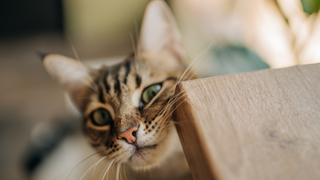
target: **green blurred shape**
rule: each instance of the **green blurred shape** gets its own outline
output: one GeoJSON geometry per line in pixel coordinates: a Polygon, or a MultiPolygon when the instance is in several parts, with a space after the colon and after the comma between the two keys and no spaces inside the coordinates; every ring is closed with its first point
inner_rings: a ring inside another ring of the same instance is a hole
{"type": "Polygon", "coordinates": [[[222,46],[224,47],[220,47],[212,49],[211,53],[210,64],[212,65],[211,70],[212,70],[210,75],[215,75],[213,76],[231,74],[257,70],[269,68],[271,67],[265,62],[254,52],[242,46],[222,46]]]}
{"type": "Polygon", "coordinates": [[[320,0],[301,0],[301,1],[303,8],[304,12],[305,12],[310,15],[310,14],[315,13],[317,13],[319,11],[320,7],[320,0]]]}

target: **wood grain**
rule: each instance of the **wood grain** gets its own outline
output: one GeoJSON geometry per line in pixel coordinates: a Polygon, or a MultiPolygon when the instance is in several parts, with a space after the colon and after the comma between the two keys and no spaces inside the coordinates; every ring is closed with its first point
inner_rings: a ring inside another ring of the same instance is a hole
{"type": "Polygon", "coordinates": [[[222,180],[305,180],[320,179],[320,64],[312,64],[314,65],[297,66],[284,69],[271,69],[240,74],[186,81],[179,84],[176,93],[180,93],[185,97],[176,103],[177,108],[176,115],[178,122],[176,126],[193,176],[195,180],[215,179],[222,180]]]}

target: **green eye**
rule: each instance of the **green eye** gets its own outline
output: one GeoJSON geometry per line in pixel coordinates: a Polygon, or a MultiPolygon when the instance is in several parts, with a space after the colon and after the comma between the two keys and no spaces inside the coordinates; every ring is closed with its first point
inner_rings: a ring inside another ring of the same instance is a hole
{"type": "Polygon", "coordinates": [[[110,114],[107,110],[103,109],[99,109],[95,110],[92,114],[91,119],[93,123],[94,124],[98,126],[102,126],[106,125],[111,124],[112,120],[112,118],[110,114]]]}
{"type": "Polygon", "coordinates": [[[161,88],[161,84],[154,84],[156,85],[152,85],[146,88],[142,93],[141,99],[143,103],[147,104],[148,103],[153,99],[160,90],[161,88]]]}

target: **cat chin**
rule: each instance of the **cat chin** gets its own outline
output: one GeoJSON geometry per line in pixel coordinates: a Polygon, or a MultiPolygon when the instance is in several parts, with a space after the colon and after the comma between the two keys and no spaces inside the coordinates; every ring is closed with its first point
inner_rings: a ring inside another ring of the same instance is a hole
{"type": "Polygon", "coordinates": [[[159,148],[159,144],[158,147],[150,148],[146,148],[137,150],[130,158],[128,162],[128,164],[132,169],[137,170],[144,170],[149,169],[157,165],[163,155],[163,151],[160,151],[159,148]]]}
{"type": "Polygon", "coordinates": [[[179,139],[178,137],[174,126],[171,127],[173,128],[168,129],[168,133],[166,137],[160,142],[155,146],[141,149],[137,150],[129,159],[127,163],[133,170],[139,171],[143,171],[152,169],[157,167],[161,167],[162,165],[166,163],[172,154],[174,154],[177,152],[182,152],[182,150],[179,139]]]}

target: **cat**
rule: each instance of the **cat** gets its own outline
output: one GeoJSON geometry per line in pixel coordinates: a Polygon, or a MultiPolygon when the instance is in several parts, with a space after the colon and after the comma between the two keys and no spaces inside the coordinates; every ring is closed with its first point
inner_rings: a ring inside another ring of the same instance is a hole
{"type": "Polygon", "coordinates": [[[137,47],[123,62],[112,66],[103,66],[99,69],[94,69],[89,67],[77,60],[57,54],[47,54],[43,56],[43,64],[48,72],[64,89],[83,116],[83,129],[91,145],[112,165],[122,165],[127,167],[126,178],[131,180],[135,176],[149,171],[149,176],[143,176],[138,179],[192,179],[174,124],[174,119],[172,115],[174,108],[174,101],[177,100],[174,95],[176,84],[187,69],[187,54],[182,44],[178,28],[167,4],[161,0],[155,0],[149,2],[144,15],[140,36],[137,47]]]}

